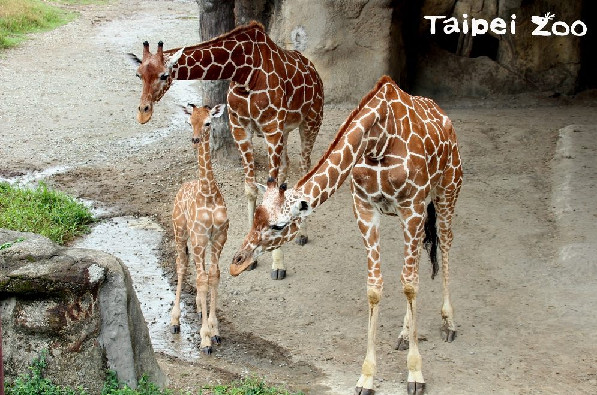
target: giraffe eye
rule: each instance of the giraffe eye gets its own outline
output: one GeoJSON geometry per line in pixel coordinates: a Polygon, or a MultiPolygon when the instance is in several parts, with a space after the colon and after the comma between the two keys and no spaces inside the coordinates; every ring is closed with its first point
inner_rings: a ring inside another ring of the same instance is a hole
{"type": "Polygon", "coordinates": [[[159,76],[160,80],[164,81],[168,79],[169,75],[168,73],[165,73],[159,76]]]}
{"type": "Polygon", "coordinates": [[[136,73],[136,76],[140,79],[141,79],[141,75],[138,73],[136,73]]]}
{"type": "Polygon", "coordinates": [[[282,231],[287,225],[288,224],[284,224],[280,225],[272,225],[271,224],[270,229],[278,231],[282,231]]]}

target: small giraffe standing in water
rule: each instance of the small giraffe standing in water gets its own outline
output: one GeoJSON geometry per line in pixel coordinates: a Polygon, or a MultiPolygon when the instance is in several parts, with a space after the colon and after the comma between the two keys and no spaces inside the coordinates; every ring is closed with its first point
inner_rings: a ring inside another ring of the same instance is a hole
{"type": "MultiPolygon", "coordinates": [[[[144,41],[142,60],[130,53],[129,56],[137,67],[137,76],[143,81],[143,89],[136,119],[141,123],[147,123],[152,117],[154,103],[160,100],[175,80],[231,80],[227,98],[231,132],[243,162],[245,181],[245,192],[248,202],[248,219],[250,227],[253,220],[258,189],[255,177],[254,153],[252,139],[254,133],[262,134],[266,141],[269,166],[269,176],[283,182],[287,176],[288,168],[287,140],[290,132],[298,127],[301,143],[301,153],[300,166],[301,174],[305,174],[311,166],[310,156],[323,118],[323,83],[313,64],[297,51],[284,49],[275,44],[260,23],[252,22],[215,38],[196,45],[177,49],[164,50],[162,41],[158,43],[157,53],[153,54],[149,51],[149,43],[144,41]]],[[[286,276],[282,250],[273,252],[272,278],[279,280],[286,276]]],[[[297,242],[303,246],[307,242],[306,227],[304,223],[297,242]]]]}
{"type": "Polygon", "coordinates": [[[416,298],[419,286],[418,264],[422,245],[429,243],[434,276],[439,269],[435,251],[438,239],[442,257],[443,291],[443,304],[441,309],[444,341],[452,342],[456,332],[448,287],[449,252],[453,237],[451,226],[456,202],[462,183],[462,169],[456,136],[450,120],[432,100],[409,95],[400,89],[392,79],[386,76],[381,78],[371,92],[365,96],[341,127],[327,151],[316,165],[290,190],[283,184],[279,187],[274,179],[269,180],[261,205],[256,208],[253,226],[233,260],[229,270],[233,276],[240,275],[261,252],[278,247],[296,236],[300,223],[337,190],[348,176],[352,175],[351,187],[354,213],[367,251],[367,293],[369,309],[367,352],[356,388],[356,395],[370,395],[374,393],[373,385],[376,368],[375,344],[380,301],[382,297],[383,283],[380,252],[380,216],[384,214],[398,217],[404,234],[404,262],[402,267],[401,280],[407,303],[403,327],[399,340],[399,348],[409,348],[407,359],[408,373],[407,394],[422,394],[425,389],[416,328],[416,298]]]}
{"type": "Polygon", "coordinates": [[[227,239],[227,233],[229,224],[225,202],[214,178],[211,162],[209,142],[211,128],[210,123],[212,118],[221,117],[227,105],[219,104],[212,109],[190,105],[191,109],[185,108],[185,112],[190,115],[190,123],[193,128],[192,142],[197,151],[199,180],[184,183],[176,195],[172,217],[177,256],[176,260],[177,282],[176,296],[171,315],[171,329],[173,333],[180,333],[180,297],[188,262],[188,242],[196,267],[196,286],[197,290],[196,305],[202,320],[200,332],[201,340],[200,349],[207,354],[211,354],[213,343],[220,345],[221,341],[216,314],[217,291],[220,278],[220,272],[218,263],[221,251],[227,239]],[[209,245],[211,249],[211,263],[206,271],[206,253],[209,245]],[[208,290],[211,296],[209,314],[207,310],[207,300],[208,290]]]}

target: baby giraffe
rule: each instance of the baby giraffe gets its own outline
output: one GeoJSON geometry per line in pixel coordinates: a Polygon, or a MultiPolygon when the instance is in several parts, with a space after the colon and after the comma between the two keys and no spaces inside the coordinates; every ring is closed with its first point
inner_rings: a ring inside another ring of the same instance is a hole
{"type": "Polygon", "coordinates": [[[207,106],[199,107],[192,105],[185,107],[185,112],[190,115],[190,123],[193,128],[192,144],[197,150],[199,180],[184,183],[176,195],[172,217],[177,255],[176,261],[177,279],[177,286],[175,300],[171,315],[171,333],[180,333],[180,296],[188,261],[188,241],[196,268],[197,308],[202,320],[200,332],[201,340],[200,347],[203,352],[209,355],[212,351],[212,343],[219,345],[221,341],[216,314],[217,289],[219,284],[220,274],[218,263],[221,251],[227,239],[228,222],[226,205],[214,178],[211,162],[209,141],[211,128],[210,123],[212,118],[221,116],[225,110],[226,104],[220,104],[211,109],[207,106]],[[206,271],[206,251],[209,245],[211,252],[211,263],[206,271]],[[211,291],[209,316],[207,310],[207,292],[211,291]]]}

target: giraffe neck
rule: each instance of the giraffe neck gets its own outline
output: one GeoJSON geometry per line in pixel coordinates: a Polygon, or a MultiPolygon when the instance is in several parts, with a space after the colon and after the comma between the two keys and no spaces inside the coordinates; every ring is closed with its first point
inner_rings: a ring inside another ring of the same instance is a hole
{"type": "MultiPolygon", "coordinates": [[[[229,79],[243,85],[248,85],[254,69],[260,67],[262,52],[268,45],[259,45],[267,42],[268,38],[260,25],[253,24],[246,27],[241,27],[223,35],[192,47],[186,47],[181,57],[173,68],[172,78],[180,80],[218,80],[229,79]]],[[[165,52],[171,54],[178,50],[173,49],[165,52]]]]}
{"type": "Polygon", "coordinates": [[[316,166],[311,169],[297,184],[294,189],[309,202],[312,209],[320,205],[336,192],[346,179],[354,166],[365,153],[374,156],[380,141],[384,137],[379,133],[388,132],[387,112],[388,106],[383,99],[384,82],[382,79],[376,88],[367,95],[350,115],[341,127],[327,151],[316,166]]]}
{"type": "Polygon", "coordinates": [[[200,144],[197,150],[198,172],[198,176],[203,190],[213,190],[216,186],[215,178],[214,178],[210,153],[209,136],[206,137],[200,144]]]}

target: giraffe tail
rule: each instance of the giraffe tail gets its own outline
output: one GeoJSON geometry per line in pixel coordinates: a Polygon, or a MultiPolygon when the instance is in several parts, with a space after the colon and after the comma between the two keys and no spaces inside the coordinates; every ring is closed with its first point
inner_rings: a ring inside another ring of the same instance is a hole
{"type": "Polygon", "coordinates": [[[431,278],[433,279],[437,274],[439,270],[439,266],[437,254],[438,237],[437,233],[436,222],[436,213],[433,201],[431,201],[427,207],[427,216],[424,227],[425,233],[425,237],[423,243],[425,248],[429,254],[432,265],[432,273],[431,278]]]}

